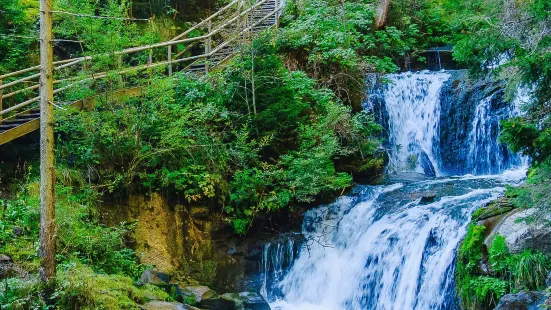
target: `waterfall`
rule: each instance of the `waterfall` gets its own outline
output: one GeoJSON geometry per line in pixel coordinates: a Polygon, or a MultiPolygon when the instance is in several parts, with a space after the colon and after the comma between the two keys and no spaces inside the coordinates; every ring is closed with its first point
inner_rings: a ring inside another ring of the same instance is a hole
{"type": "Polygon", "coordinates": [[[260,293],[267,301],[272,296],[280,294],[279,288],[276,284],[283,279],[283,277],[291,266],[295,259],[299,250],[301,243],[294,239],[298,236],[283,236],[278,240],[264,245],[263,249],[261,266],[264,277],[260,293]]]}
{"type": "Polygon", "coordinates": [[[264,247],[263,264],[265,273],[262,294],[270,303],[272,310],[363,310],[458,309],[454,284],[454,264],[457,246],[464,235],[472,213],[477,208],[503,195],[507,185],[520,185],[526,174],[526,168],[507,169],[520,165],[521,159],[498,143],[499,121],[520,113],[517,105],[504,107],[498,93],[493,91],[473,101],[459,109],[442,108],[443,87],[451,82],[452,72],[420,72],[390,75],[386,77],[390,84],[383,86],[372,96],[381,105],[372,104],[387,131],[390,160],[389,172],[415,171],[436,177],[430,179],[373,186],[359,185],[349,194],[341,197],[331,204],[321,206],[306,212],[301,230],[305,241],[300,244],[287,241],[268,244],[264,247]],[[464,129],[461,134],[464,140],[454,146],[453,153],[442,147],[441,136],[450,133],[450,128],[442,128],[453,123],[458,124],[464,129]],[[456,160],[465,172],[463,176],[448,176],[442,164],[444,158],[453,164],[456,160]]]}
{"type": "Polygon", "coordinates": [[[389,143],[392,147],[390,154],[390,169],[397,171],[412,170],[434,176],[441,175],[438,164],[438,157],[435,148],[438,144],[438,133],[440,117],[440,91],[444,83],[451,76],[444,72],[427,72],[418,73],[409,73],[388,75],[387,77],[390,82],[383,92],[386,112],[388,113],[388,131],[389,143]]]}

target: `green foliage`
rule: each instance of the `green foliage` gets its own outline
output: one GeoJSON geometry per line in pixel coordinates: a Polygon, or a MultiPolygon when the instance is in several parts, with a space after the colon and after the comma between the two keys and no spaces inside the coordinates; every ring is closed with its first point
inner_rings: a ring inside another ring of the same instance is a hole
{"type": "Polygon", "coordinates": [[[548,159],[551,155],[551,127],[539,129],[536,124],[528,122],[521,118],[517,117],[502,122],[502,132],[500,137],[500,141],[507,144],[513,152],[519,152],[534,159],[537,164],[548,159]]]}
{"type": "Polygon", "coordinates": [[[548,257],[541,253],[534,253],[529,250],[516,254],[511,254],[508,248],[504,237],[499,235],[496,236],[487,250],[484,244],[484,227],[471,223],[466,236],[460,245],[456,265],[456,287],[465,309],[493,309],[497,304],[500,298],[507,293],[523,290],[537,290],[545,287],[545,280],[551,267],[551,263],[548,257]],[[480,269],[484,263],[489,267],[490,272],[480,269]]]}
{"type": "Polygon", "coordinates": [[[497,235],[494,239],[488,250],[488,255],[490,266],[496,273],[506,276],[507,269],[508,265],[507,263],[507,259],[510,255],[504,236],[497,235]]]}
{"type": "MultiPolygon", "coordinates": [[[[136,287],[131,278],[121,275],[114,275],[98,274],[88,267],[72,264],[74,265],[64,265],[59,268],[54,291],[51,297],[57,309],[107,309],[111,310],[122,309],[140,309],[137,304],[142,304],[152,300],[169,300],[168,294],[160,289],[150,285],[145,285],[141,287],[136,287]]],[[[32,277],[22,280],[14,278],[6,280],[0,287],[0,306],[4,309],[10,310],[23,309],[49,309],[41,296],[41,284],[36,278],[32,277]]]]}
{"type": "Polygon", "coordinates": [[[506,282],[496,278],[484,275],[480,269],[481,263],[484,258],[483,252],[484,248],[484,235],[485,227],[471,223],[468,228],[467,235],[461,243],[458,252],[456,267],[456,287],[462,300],[462,304],[465,309],[493,309],[500,297],[506,293],[506,282]]]}
{"type": "Polygon", "coordinates": [[[277,37],[277,44],[281,52],[284,53],[290,66],[299,68],[318,80],[321,84],[333,90],[343,101],[356,107],[365,91],[363,79],[366,72],[376,72],[383,73],[394,72],[399,69],[396,63],[401,59],[407,56],[418,46],[419,28],[416,24],[410,23],[378,29],[374,28],[374,15],[375,3],[371,0],[338,1],[332,0],[297,0],[289,3],[282,22],[283,26],[277,37]]]}
{"type": "Polygon", "coordinates": [[[532,167],[529,170],[526,183],[517,187],[508,187],[507,190],[506,195],[515,206],[519,208],[535,208],[537,213],[545,213],[551,211],[551,162],[548,160],[532,167]]]}
{"type": "Polygon", "coordinates": [[[507,260],[513,279],[515,289],[522,290],[522,289],[531,290],[537,290],[547,287],[545,282],[550,268],[550,261],[548,257],[541,253],[533,253],[529,250],[526,250],[518,255],[513,255],[507,260]]]}
{"type": "Polygon", "coordinates": [[[37,43],[37,32],[34,23],[38,15],[38,1],[32,0],[20,1],[22,0],[0,0],[0,73],[8,72],[12,70],[16,70],[29,65],[33,59],[38,57],[36,49],[37,43]]]}
{"type": "Polygon", "coordinates": [[[223,206],[227,216],[239,233],[246,232],[257,215],[276,211],[295,203],[313,202],[321,196],[340,192],[351,184],[351,174],[338,171],[337,161],[352,157],[359,158],[358,171],[382,168],[382,159],[376,153],[379,143],[376,137],[380,129],[371,116],[364,113],[354,115],[329,90],[316,88],[316,81],[299,72],[290,72],[283,65],[270,35],[258,39],[243,51],[241,58],[230,64],[225,70],[213,73],[202,79],[182,74],[173,79],[156,79],[143,97],[98,103],[93,111],[86,112],[64,111],[59,114],[57,128],[59,162],[90,175],[97,188],[116,194],[125,194],[131,191],[160,191],[180,195],[192,203],[204,203],[223,206]]]}
{"type": "MultiPolygon", "coordinates": [[[[132,227],[125,224],[118,227],[105,227],[99,223],[93,202],[96,195],[91,189],[77,190],[61,184],[56,187],[57,195],[57,258],[61,263],[82,262],[92,267],[95,271],[116,274],[123,274],[137,278],[145,268],[137,262],[137,257],[133,251],[125,246],[124,240],[129,234],[132,227]]],[[[29,182],[20,188],[12,199],[0,201],[0,252],[11,257],[29,271],[35,271],[38,264],[38,258],[37,247],[39,231],[39,193],[38,182],[29,182]]]]}
{"type": "MultiPolygon", "coordinates": [[[[138,262],[134,251],[126,247],[124,242],[132,230],[132,226],[122,224],[118,227],[105,227],[99,223],[95,203],[98,197],[95,191],[87,187],[73,188],[68,184],[81,182],[82,178],[78,172],[60,167],[59,172],[64,175],[56,189],[57,250],[58,274],[52,299],[58,309],[138,309],[137,304],[153,299],[160,300],[169,299],[165,292],[151,286],[135,287],[133,283],[146,268],[138,262]]],[[[0,308],[5,309],[48,309],[40,296],[42,288],[36,277],[38,267],[39,211],[39,185],[29,172],[29,177],[15,192],[11,198],[0,201],[0,253],[10,256],[15,261],[17,268],[13,277],[0,282],[0,308]]]]}

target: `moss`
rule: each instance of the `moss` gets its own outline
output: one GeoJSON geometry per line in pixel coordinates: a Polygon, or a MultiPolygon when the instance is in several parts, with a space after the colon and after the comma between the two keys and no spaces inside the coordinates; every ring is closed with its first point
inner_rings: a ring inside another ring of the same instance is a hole
{"type": "MultiPolygon", "coordinates": [[[[52,298],[57,308],[62,309],[114,309],[140,309],[138,305],[154,300],[170,300],[169,295],[159,288],[149,285],[139,287],[135,286],[131,278],[121,275],[96,274],[91,268],[83,266],[75,266],[65,270],[59,270],[55,291],[52,298]]],[[[18,279],[9,279],[0,290],[0,294],[3,298],[0,304],[2,309],[26,309],[40,307],[44,303],[39,296],[40,283],[34,276],[24,280],[18,279]]]]}
{"type": "Polygon", "coordinates": [[[464,309],[493,309],[499,300],[506,292],[506,283],[498,278],[485,275],[481,268],[481,263],[485,258],[484,233],[487,227],[471,223],[468,228],[467,235],[461,243],[459,248],[456,266],[456,288],[461,298],[464,309]]]}
{"type": "Polygon", "coordinates": [[[184,303],[192,306],[196,304],[197,302],[197,296],[195,294],[191,294],[186,296],[185,297],[183,300],[184,303]]]}
{"type": "Polygon", "coordinates": [[[502,199],[491,203],[484,207],[478,209],[473,213],[472,217],[473,221],[477,221],[486,219],[503,214],[509,212],[515,208],[507,199],[502,199]]]}

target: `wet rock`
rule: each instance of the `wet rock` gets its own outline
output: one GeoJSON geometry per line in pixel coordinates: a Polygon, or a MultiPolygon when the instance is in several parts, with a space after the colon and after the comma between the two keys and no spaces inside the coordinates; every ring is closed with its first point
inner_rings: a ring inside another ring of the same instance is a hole
{"type": "Polygon", "coordinates": [[[235,304],[235,310],[269,310],[271,309],[269,305],[260,294],[253,292],[243,292],[238,294],[236,293],[227,293],[221,296],[223,298],[229,300],[233,300],[235,304]]]}
{"type": "Polygon", "coordinates": [[[473,220],[481,221],[500,215],[507,213],[511,211],[515,208],[513,204],[506,198],[502,198],[491,202],[487,204],[483,207],[477,210],[473,215],[473,220]]]}
{"type": "Polygon", "coordinates": [[[270,310],[270,306],[269,305],[260,294],[252,292],[243,292],[239,294],[240,299],[242,300],[243,304],[245,310],[270,310]]]}
{"type": "Polygon", "coordinates": [[[225,310],[237,310],[236,304],[235,300],[231,299],[226,296],[222,295],[220,296],[213,296],[209,298],[205,298],[198,303],[198,305],[202,308],[208,309],[225,310]]]}
{"type": "Polygon", "coordinates": [[[216,293],[209,288],[205,286],[188,286],[181,289],[181,295],[183,296],[184,300],[190,301],[195,298],[195,303],[201,303],[203,300],[216,297],[216,293]]]}
{"type": "Polygon", "coordinates": [[[144,310],[187,310],[196,309],[177,302],[154,301],[153,301],[151,301],[144,305],[141,305],[140,308],[144,310]]]}
{"type": "Polygon", "coordinates": [[[437,196],[437,193],[432,192],[430,193],[426,193],[422,196],[419,204],[423,205],[433,203],[435,200],[437,196]]]}
{"type": "Polygon", "coordinates": [[[547,225],[539,216],[535,214],[536,210],[529,209],[510,213],[499,222],[492,231],[491,235],[487,239],[487,244],[490,244],[494,236],[498,234],[504,237],[508,247],[511,253],[520,253],[527,249],[540,251],[546,254],[551,254],[551,226],[547,225]],[[536,221],[526,221],[531,217],[536,217],[536,221]]]}
{"type": "Polygon", "coordinates": [[[547,298],[545,294],[541,292],[521,292],[514,294],[508,294],[503,296],[500,301],[495,310],[530,310],[543,309],[542,305],[544,305],[547,298]]]}
{"type": "Polygon", "coordinates": [[[142,273],[142,274],[140,279],[142,283],[146,284],[150,284],[158,286],[168,286],[169,284],[170,278],[167,274],[157,271],[151,270],[147,270],[142,273]]]}
{"type": "Polygon", "coordinates": [[[430,159],[426,153],[422,151],[420,153],[420,159],[422,168],[423,166],[424,174],[429,177],[434,177],[436,176],[436,172],[434,167],[430,159]]]}

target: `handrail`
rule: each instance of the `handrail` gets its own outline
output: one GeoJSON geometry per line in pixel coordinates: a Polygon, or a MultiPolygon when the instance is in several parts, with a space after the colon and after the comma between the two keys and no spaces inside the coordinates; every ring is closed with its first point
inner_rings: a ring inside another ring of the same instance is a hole
{"type": "MultiPolygon", "coordinates": [[[[217,17],[241,0],[234,0],[216,13],[169,41],[143,46],[129,48],[111,53],[78,57],[54,62],[59,66],[54,69],[58,70],[76,65],[85,61],[94,59],[101,56],[115,56],[129,54],[152,49],[164,47],[169,47],[169,53],[168,60],[152,63],[151,58],[148,64],[135,66],[120,70],[115,70],[97,73],[93,73],[88,77],[75,81],[78,77],[59,80],[54,81],[56,84],[66,82],[70,83],[53,91],[55,95],[76,85],[87,81],[104,78],[112,74],[124,74],[131,71],[135,71],[165,66],[169,66],[169,76],[171,72],[172,65],[187,61],[194,61],[192,64],[201,59],[208,59],[239,38],[245,33],[250,31],[274,15],[278,18],[278,14],[283,8],[277,5],[277,0],[275,9],[259,20],[254,19],[255,23],[244,28],[237,34],[222,43],[210,51],[206,50],[204,54],[195,56],[185,57],[177,60],[188,48],[183,51],[176,54],[176,59],[170,58],[170,47],[175,44],[188,43],[192,42],[193,45],[204,40],[208,40],[239,19],[249,14],[257,8],[270,0],[262,0],[255,3],[245,10],[237,14],[206,34],[198,37],[181,39],[191,32],[217,17]]],[[[35,78],[40,74],[35,74],[4,84],[0,84],[0,100],[11,97],[22,92],[39,88],[38,84],[12,92],[3,96],[2,97],[1,90],[35,78]]],[[[4,110],[0,110],[0,120],[2,115],[9,113],[38,101],[40,97],[34,97],[4,110]]],[[[0,76],[0,80],[10,77],[40,69],[40,65],[0,76]]]]}
{"type": "Polygon", "coordinates": [[[179,39],[185,36],[190,33],[194,30],[198,29],[201,26],[210,21],[221,14],[223,12],[237,3],[241,1],[242,0],[234,0],[229,4],[212,15],[191,28],[187,30],[183,33],[177,36],[170,40],[170,41],[174,41],[179,39]]]}
{"type": "MultiPolygon", "coordinates": [[[[90,56],[85,56],[71,59],[68,63],[59,67],[54,67],[55,70],[71,66],[87,60],[91,60],[101,56],[115,56],[128,54],[152,49],[162,47],[172,46],[172,45],[197,41],[205,40],[219,33],[224,28],[240,17],[242,17],[269,0],[261,0],[237,16],[234,17],[206,35],[197,37],[172,41],[167,41],[150,45],[143,46],[126,49],[112,53],[108,53],[90,56]]],[[[34,78],[38,78],[40,75],[39,73],[26,77],[22,78],[0,86],[0,90],[4,89],[9,87],[34,78]]],[[[25,72],[31,71],[30,69],[25,72]]]]}

